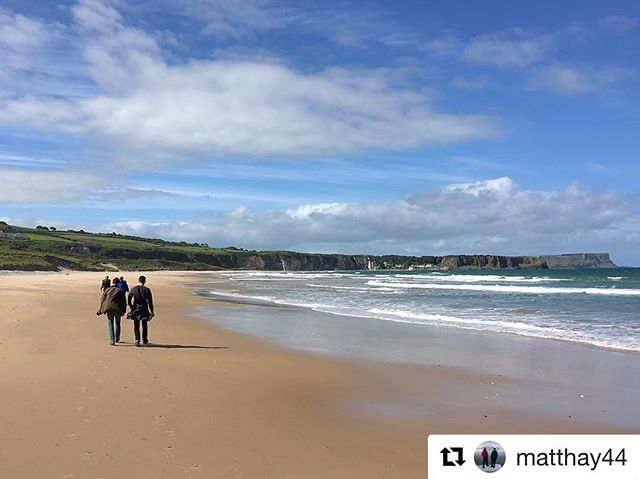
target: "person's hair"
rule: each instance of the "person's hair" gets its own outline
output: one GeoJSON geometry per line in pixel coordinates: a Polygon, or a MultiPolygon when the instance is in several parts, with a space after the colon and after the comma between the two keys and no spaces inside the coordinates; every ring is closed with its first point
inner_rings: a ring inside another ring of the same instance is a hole
{"type": "Polygon", "coordinates": [[[123,275],[122,277],[121,275],[120,280],[124,280],[123,275]]]}
{"type": "Polygon", "coordinates": [[[113,279],[112,282],[113,285],[118,285],[120,281],[117,277],[113,279]]]}
{"type": "Polygon", "coordinates": [[[140,283],[145,284],[146,282],[146,277],[144,276],[140,276],[138,279],[140,283]]]}

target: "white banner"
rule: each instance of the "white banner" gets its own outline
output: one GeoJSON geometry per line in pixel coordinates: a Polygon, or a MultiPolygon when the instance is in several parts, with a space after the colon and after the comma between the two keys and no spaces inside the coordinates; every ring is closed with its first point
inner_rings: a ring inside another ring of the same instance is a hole
{"type": "Polygon", "coordinates": [[[429,435],[427,448],[428,460],[428,479],[466,479],[473,478],[496,479],[526,479],[530,478],[559,479],[605,478],[610,479],[640,479],[640,435],[488,435],[429,435]]]}

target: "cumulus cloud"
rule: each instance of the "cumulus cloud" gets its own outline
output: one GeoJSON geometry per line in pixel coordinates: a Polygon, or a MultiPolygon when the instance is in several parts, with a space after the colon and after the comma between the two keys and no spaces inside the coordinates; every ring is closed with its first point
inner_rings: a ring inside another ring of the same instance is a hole
{"type": "Polygon", "coordinates": [[[81,0],[73,9],[76,28],[83,40],[85,58],[92,78],[101,87],[102,93],[87,98],[57,99],[23,96],[6,100],[0,114],[0,122],[21,126],[32,126],[100,136],[120,144],[152,149],[210,153],[216,155],[245,155],[249,156],[338,154],[376,150],[400,150],[498,136],[501,127],[494,118],[480,115],[452,114],[435,110],[426,92],[395,86],[392,76],[383,71],[369,71],[333,68],[307,73],[281,63],[266,61],[194,60],[179,64],[169,64],[163,57],[163,52],[153,35],[125,24],[121,15],[111,6],[97,0],[81,0]]]}
{"type": "Polygon", "coordinates": [[[562,248],[587,248],[594,237],[612,235],[625,224],[633,221],[637,234],[638,208],[629,198],[612,192],[589,190],[575,183],[557,191],[537,191],[524,189],[509,178],[504,177],[480,182],[453,184],[442,188],[425,190],[405,197],[386,202],[349,204],[343,203],[304,205],[295,208],[262,212],[241,208],[219,215],[195,218],[191,221],[154,223],[137,221],[113,223],[105,226],[105,230],[147,235],[190,241],[203,241],[219,245],[233,244],[249,248],[319,250],[350,252],[356,250],[372,253],[414,251],[421,248],[422,252],[473,253],[485,252],[519,254],[557,250],[560,244],[562,248]]]}
{"type": "Polygon", "coordinates": [[[526,85],[529,90],[547,90],[559,93],[570,94],[594,92],[615,83],[629,75],[629,71],[615,67],[609,67],[597,69],[584,65],[567,65],[557,63],[536,69],[530,75],[526,85]]]}

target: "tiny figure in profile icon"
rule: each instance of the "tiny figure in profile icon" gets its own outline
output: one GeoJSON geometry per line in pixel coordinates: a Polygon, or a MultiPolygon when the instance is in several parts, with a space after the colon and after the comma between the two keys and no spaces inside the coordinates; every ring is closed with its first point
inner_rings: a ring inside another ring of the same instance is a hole
{"type": "Polygon", "coordinates": [[[498,452],[496,447],[494,447],[492,452],[491,455],[491,468],[495,468],[496,466],[496,461],[498,457],[498,452]]]}
{"type": "Polygon", "coordinates": [[[492,473],[501,469],[505,463],[506,455],[503,447],[498,443],[494,441],[486,441],[477,446],[474,455],[474,461],[477,467],[482,471],[488,473],[492,473]]]}

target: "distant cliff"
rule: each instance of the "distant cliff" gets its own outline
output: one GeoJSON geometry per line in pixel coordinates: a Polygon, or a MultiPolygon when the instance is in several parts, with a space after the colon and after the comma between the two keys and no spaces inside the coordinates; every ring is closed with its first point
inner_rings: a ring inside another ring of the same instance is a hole
{"type": "Polygon", "coordinates": [[[302,253],[283,251],[255,251],[232,247],[212,248],[205,244],[166,241],[158,239],[149,239],[115,234],[94,234],[81,231],[59,231],[41,225],[35,229],[17,227],[0,222],[0,270],[19,270],[52,271],[63,269],[96,271],[111,270],[219,270],[228,269],[289,271],[421,269],[441,268],[445,269],[552,268],[587,268],[616,267],[606,253],[541,256],[455,255],[444,256],[358,255],[302,253]]]}
{"type": "Polygon", "coordinates": [[[573,254],[566,254],[558,255],[540,256],[540,259],[546,263],[548,268],[570,268],[574,269],[589,268],[613,268],[617,267],[610,258],[608,253],[577,253],[573,254]]]}

